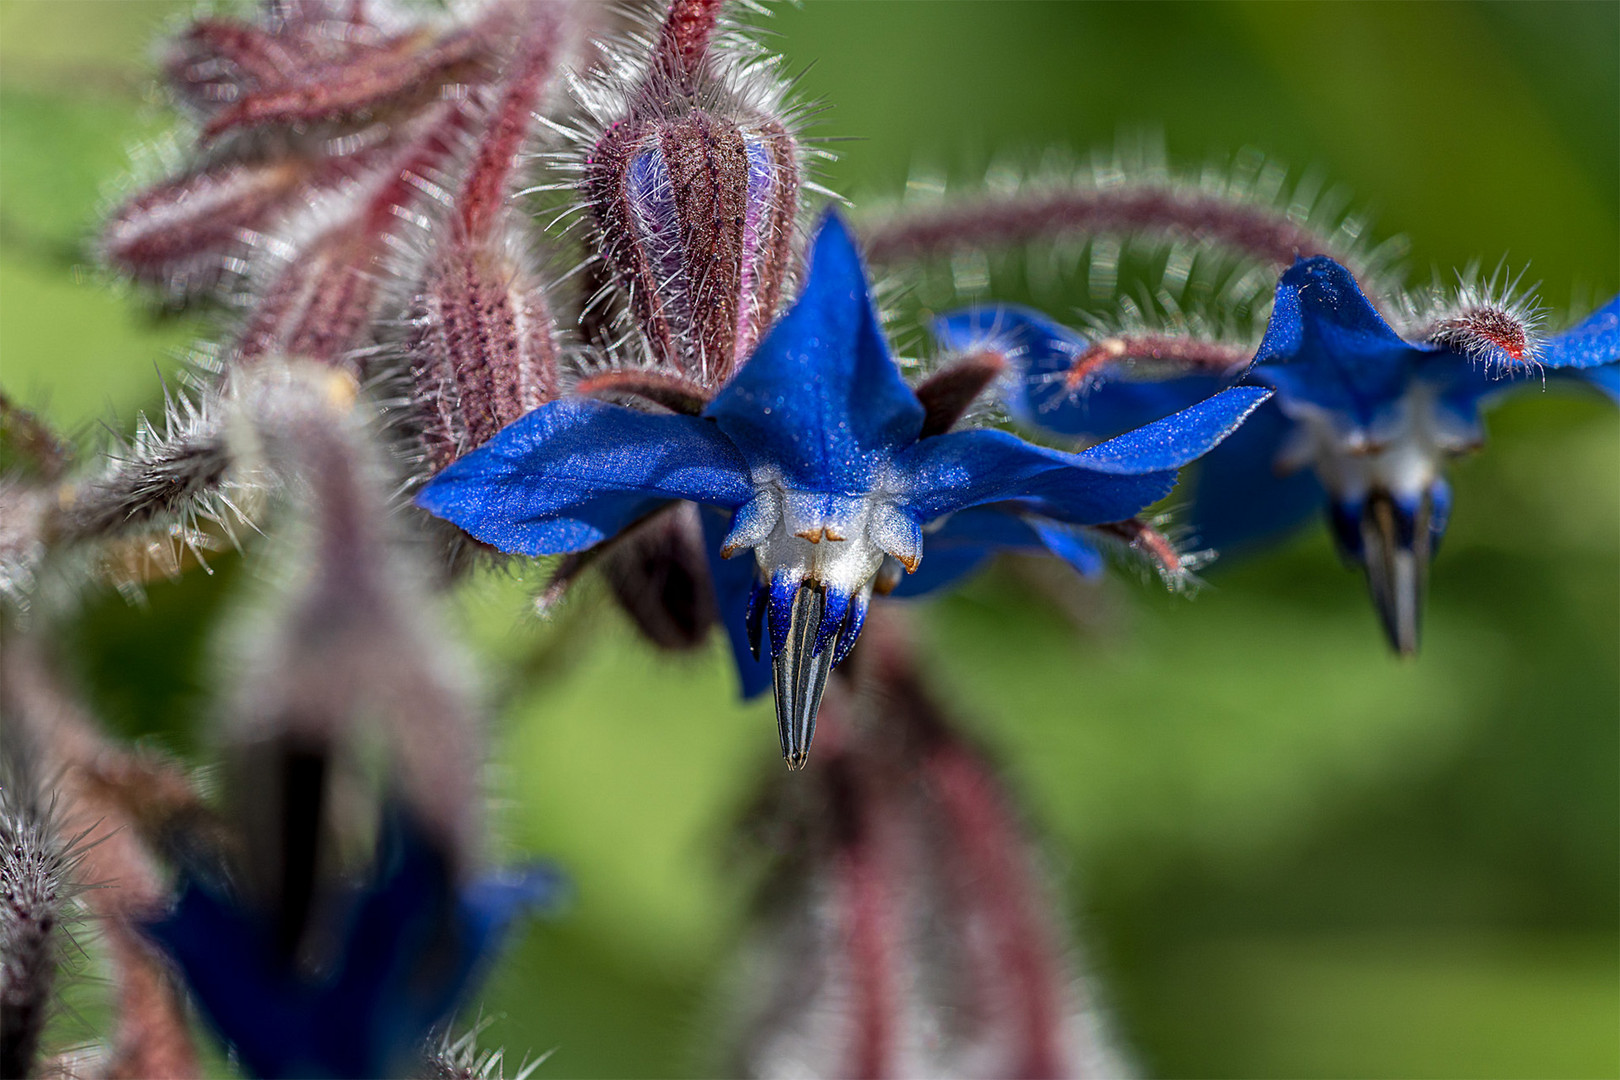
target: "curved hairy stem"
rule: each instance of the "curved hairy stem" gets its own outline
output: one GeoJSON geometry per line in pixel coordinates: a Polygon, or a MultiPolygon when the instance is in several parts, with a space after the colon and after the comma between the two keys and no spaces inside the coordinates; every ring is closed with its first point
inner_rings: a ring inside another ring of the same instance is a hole
{"type": "Polygon", "coordinates": [[[924,209],[902,210],[886,220],[873,223],[862,231],[867,257],[874,263],[895,263],[946,255],[962,250],[1011,246],[1073,234],[1154,234],[1222,245],[1259,260],[1287,267],[1298,257],[1322,254],[1353,263],[1353,255],[1277,208],[1171,185],[1151,184],[1103,189],[1078,186],[972,198],[924,209]]]}

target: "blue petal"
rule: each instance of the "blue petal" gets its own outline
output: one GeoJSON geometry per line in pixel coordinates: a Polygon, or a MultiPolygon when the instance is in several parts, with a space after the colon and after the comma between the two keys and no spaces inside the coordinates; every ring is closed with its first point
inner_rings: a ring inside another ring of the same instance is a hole
{"type": "Polygon", "coordinates": [[[973,572],[998,551],[1045,552],[1059,556],[1084,577],[1102,572],[1102,556],[1076,529],[1024,511],[1018,504],[992,504],[955,513],[925,537],[925,556],[916,572],[904,576],[891,594],[898,597],[919,596],[951,585],[973,572]]]}
{"type": "Polygon", "coordinates": [[[567,399],[545,404],[504,429],[490,441],[442,471],[416,497],[417,504],[501,550],[525,555],[545,555],[583,550],[611,536],[664,501],[681,498],[735,509],[753,495],[746,466],[736,449],[712,423],[688,416],[649,414],[589,399],[567,399]]]}
{"type": "Polygon", "coordinates": [[[903,456],[898,464],[907,484],[902,505],[920,524],[981,504],[1028,498],[1050,499],[1057,517],[1084,525],[1121,520],[1169,493],[1176,481],[1174,468],[1135,474],[1100,467],[1076,455],[1031,444],[998,429],[950,432],[921,442],[903,456]]]}
{"type": "Polygon", "coordinates": [[[1484,440],[1483,408],[1487,400],[1526,385],[1532,377],[1536,386],[1543,383],[1531,365],[1517,365],[1512,368],[1493,367],[1453,352],[1447,351],[1429,356],[1419,366],[1422,380],[1431,387],[1435,395],[1435,406],[1439,417],[1458,437],[1465,433],[1477,440],[1484,440]]]}
{"type": "Polygon", "coordinates": [[[1416,363],[1428,352],[1404,342],[1378,313],[1347,269],[1323,255],[1297,261],[1280,279],[1268,326],[1255,360],[1254,377],[1278,388],[1285,407],[1296,401],[1345,415],[1362,426],[1369,426],[1404,394],[1416,363]]]}
{"type": "Polygon", "coordinates": [[[852,596],[846,624],[838,639],[837,645],[832,660],[832,668],[838,668],[848,657],[858,640],[867,617],[870,599],[870,590],[865,590],[852,596]]]}
{"type": "Polygon", "coordinates": [[[1203,455],[1229,436],[1272,394],[1264,387],[1241,386],[1226,389],[1182,411],[1083,451],[1079,456],[1092,465],[1122,472],[1138,472],[1178,468],[1203,455]]]}
{"type": "Polygon", "coordinates": [[[179,964],[201,1010],[254,1076],[394,1076],[419,1049],[424,1039],[448,1018],[510,921],[525,907],[550,901],[559,889],[557,874],[549,870],[486,880],[458,890],[443,856],[405,814],[396,810],[385,818],[373,880],[350,896],[329,962],[310,973],[280,951],[269,918],[194,880],[187,883],[173,912],[147,930],[179,964]]]}
{"type": "Polygon", "coordinates": [[[1261,387],[1232,388],[1184,412],[1076,455],[1033,445],[1005,432],[990,430],[955,432],[928,439],[911,448],[898,463],[908,488],[901,494],[906,509],[921,523],[973,506],[1016,499],[1042,499],[1049,517],[1074,524],[1095,524],[1124,520],[1165,495],[1174,487],[1178,467],[1206,452],[1234,429],[1269,393],[1261,387]]]}
{"type": "Polygon", "coordinates": [[[1105,564],[1101,552],[1087,540],[1080,530],[1042,517],[1027,517],[1025,522],[1036,534],[1047,551],[1061,559],[1083,577],[1094,577],[1102,573],[1105,564]]]}
{"type": "Polygon", "coordinates": [[[865,273],[848,228],[836,214],[828,212],[818,229],[803,290],[791,309],[775,323],[740,372],[705,411],[745,454],[750,465],[779,469],[787,485],[804,491],[866,491],[874,474],[900,448],[918,439],[925,410],[903,379],[888,350],[870,295],[865,273]]]}
{"type": "Polygon", "coordinates": [[[1620,361],[1620,297],[1616,297],[1575,327],[1554,336],[1545,343],[1537,359],[1542,366],[1553,368],[1592,368],[1620,361]]]}
{"type": "Polygon", "coordinates": [[[1608,364],[1600,366],[1578,370],[1578,376],[1604,392],[1619,405],[1620,403],[1620,364],[1608,364]]]}
{"type": "Polygon", "coordinates": [[[752,698],[771,688],[773,676],[770,648],[761,648],[757,658],[754,654],[748,627],[748,613],[758,574],[756,560],[751,551],[744,551],[728,559],[719,556],[720,544],[731,527],[726,514],[706,506],[701,515],[710,563],[710,575],[715,591],[718,611],[729,641],[738,673],[741,693],[744,698],[752,698]]]}
{"type": "Polygon", "coordinates": [[[1012,415],[1020,423],[1068,436],[1107,438],[1158,420],[1210,397],[1233,380],[1199,374],[1162,380],[1129,378],[1114,365],[1104,366],[1095,382],[1077,393],[1065,386],[1064,375],[1090,344],[1085,337],[1032,309],[1006,305],[974,308],[950,314],[934,322],[935,339],[952,352],[987,346],[1003,350],[1022,375],[1005,401],[1012,415]]]}
{"type": "Polygon", "coordinates": [[[1306,467],[1282,474],[1277,465],[1278,454],[1295,426],[1273,399],[1261,405],[1232,436],[1199,461],[1190,518],[1198,543],[1226,551],[1274,539],[1304,523],[1325,505],[1327,498],[1313,471],[1306,467]]]}

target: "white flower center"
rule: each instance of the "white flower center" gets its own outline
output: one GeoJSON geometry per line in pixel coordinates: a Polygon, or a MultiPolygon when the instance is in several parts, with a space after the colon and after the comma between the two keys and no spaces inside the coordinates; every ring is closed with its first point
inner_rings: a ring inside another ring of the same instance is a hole
{"type": "Polygon", "coordinates": [[[1451,417],[1440,407],[1434,387],[1416,382],[1385,420],[1374,428],[1346,427],[1339,415],[1297,404],[1287,412],[1300,424],[1292,441],[1283,448],[1279,464],[1287,469],[1310,465],[1327,491],[1340,501],[1363,501],[1370,492],[1381,491],[1400,499],[1417,499],[1438,480],[1443,461],[1478,446],[1479,432],[1451,417]]]}

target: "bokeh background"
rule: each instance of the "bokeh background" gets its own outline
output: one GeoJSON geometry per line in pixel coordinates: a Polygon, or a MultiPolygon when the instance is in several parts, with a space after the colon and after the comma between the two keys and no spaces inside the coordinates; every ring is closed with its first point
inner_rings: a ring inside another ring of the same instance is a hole
{"type": "MultiPolygon", "coordinates": [[[[1170,1076],[1598,1077],[1620,1074],[1620,723],[1620,419],[1596,394],[1525,392],[1493,412],[1488,450],[1455,469],[1456,514],[1433,578],[1425,653],[1413,664],[1387,655],[1358,577],[1342,569],[1318,528],[1266,558],[1213,569],[1196,599],[1172,598],[1124,573],[1092,590],[1056,590],[1026,567],[1002,567],[920,613],[940,690],[1003,763],[1060,879],[1070,921],[1117,1028],[1147,1074],[1170,1076]]],[[[1378,208],[1378,234],[1406,233],[1417,273],[1481,260],[1529,264],[1549,305],[1585,309],[1620,289],[1620,7],[1613,3],[1277,4],[866,3],[785,8],[768,21],[807,95],[827,102],[815,133],[845,137],[825,180],[863,206],[900,195],[917,175],[971,177],[994,162],[1056,146],[1077,154],[1146,131],[1191,166],[1249,145],[1323,172],[1378,208]]],[[[722,646],[681,662],[654,655],[603,605],[578,601],[545,626],[525,615],[536,572],[479,578],[457,600],[493,703],[496,850],[558,858],[577,882],[571,910],[526,931],[492,976],[483,1003],[509,1053],[554,1051],[540,1076],[700,1075],[710,1067],[731,951],[745,920],[749,876],[730,838],[735,817],[760,782],[782,781],[768,704],[736,705],[722,646]]],[[[0,1],[0,386],[87,441],[155,406],[201,323],[106,282],[88,263],[84,243],[130,159],[168,126],[151,81],[151,41],[187,4],[143,1],[0,1]]],[[[152,587],[144,607],[96,593],[69,631],[86,691],[118,732],[207,760],[212,638],[252,573],[226,554],[212,573],[152,587]]]]}

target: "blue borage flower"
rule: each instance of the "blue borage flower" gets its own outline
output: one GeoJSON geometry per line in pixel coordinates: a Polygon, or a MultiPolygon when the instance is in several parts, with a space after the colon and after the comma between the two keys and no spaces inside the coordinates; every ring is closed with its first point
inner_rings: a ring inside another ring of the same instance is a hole
{"type": "Polygon", "coordinates": [[[1347,269],[1325,256],[1299,260],[1281,276],[1266,332],[1251,366],[1223,374],[1186,375],[1158,381],[1134,380],[1116,367],[1077,394],[1064,375],[1093,342],[1036,312],[1004,306],[953,313],[938,322],[935,335],[947,349],[965,350],[993,344],[1021,366],[1008,404],[1019,421],[1069,435],[1100,438],[1174,412],[1239,382],[1277,390],[1233,436],[1200,463],[1191,520],[1202,542],[1226,549],[1277,536],[1319,509],[1326,509],[1336,542],[1347,558],[1362,566],[1391,644],[1401,653],[1415,652],[1426,567],[1446,527],[1452,497],[1441,470],[1445,460],[1482,444],[1481,411],[1488,397],[1547,371],[1592,382],[1620,398],[1620,297],[1569,331],[1513,351],[1477,334],[1465,340],[1441,331],[1422,341],[1404,340],[1382,317],[1347,269]]]}
{"type": "Polygon", "coordinates": [[[262,1077],[379,1077],[403,1074],[433,1031],[448,1022],[463,996],[497,950],[508,925],[521,911],[553,903],[565,887],[559,873],[545,866],[458,884],[441,852],[406,812],[397,808],[386,814],[370,879],[330,899],[334,922],[315,938],[322,959],[312,966],[282,947],[273,915],[241,900],[207,876],[188,876],[173,909],[145,930],[178,965],[202,1013],[251,1075],[262,1077]]]}
{"type": "Polygon", "coordinates": [[[848,654],[860,631],[877,573],[887,557],[914,571],[923,561],[925,528],[953,514],[984,506],[1035,508],[1046,521],[1090,525],[1127,519],[1171,491],[1179,469],[1228,435],[1270,392],[1248,387],[1229,390],[1165,419],[1077,455],[1044,448],[998,430],[953,431],[923,439],[924,408],[890,355],[852,237],[837,215],[828,213],[817,230],[803,292],[700,417],[653,414],[592,400],[564,399],[538,408],[435,477],[417,497],[418,504],[504,551],[537,556],[578,551],[602,542],[666,501],[685,498],[729,513],[717,550],[725,559],[753,552],[749,573],[722,569],[717,588],[736,642],[748,641],[752,655],[768,632],[782,750],[791,767],[803,766],[828,671],[848,654]],[[747,600],[737,596],[746,575],[747,600]]]}

